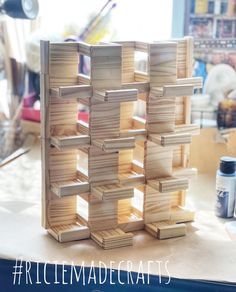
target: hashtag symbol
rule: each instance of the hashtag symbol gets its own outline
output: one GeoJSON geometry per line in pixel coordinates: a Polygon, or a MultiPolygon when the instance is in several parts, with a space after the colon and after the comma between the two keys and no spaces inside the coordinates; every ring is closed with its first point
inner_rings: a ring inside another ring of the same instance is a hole
{"type": "Polygon", "coordinates": [[[13,285],[17,285],[16,284],[20,285],[21,278],[23,265],[22,264],[23,260],[21,259],[16,259],[15,265],[13,267],[13,285]]]}

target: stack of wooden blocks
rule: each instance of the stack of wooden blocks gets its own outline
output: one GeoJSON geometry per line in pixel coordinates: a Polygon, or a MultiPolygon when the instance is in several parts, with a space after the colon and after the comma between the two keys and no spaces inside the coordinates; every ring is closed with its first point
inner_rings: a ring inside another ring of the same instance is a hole
{"type": "Polygon", "coordinates": [[[186,231],[185,222],[194,220],[194,213],[184,208],[186,191],[188,187],[188,177],[194,174],[196,170],[188,168],[189,144],[193,135],[198,133],[198,126],[190,124],[190,104],[189,99],[195,88],[201,87],[201,78],[192,78],[193,52],[193,40],[189,37],[167,42],[146,43],[142,42],[122,42],[94,45],[89,45],[81,42],[75,43],[51,43],[47,41],[41,41],[41,60],[42,164],[42,178],[43,182],[42,209],[43,227],[60,242],[91,238],[105,249],[120,247],[132,244],[133,231],[144,229],[152,235],[160,239],[184,235],[186,231]],[[145,52],[147,58],[148,72],[140,72],[135,69],[135,56],[137,51],[145,52]],[[90,77],[79,72],[78,63],[81,54],[90,58],[90,77]],[[89,112],[89,123],[77,120],[77,113],[80,105],[86,106],[89,112]],[[141,118],[134,115],[136,104],[143,107],[146,116],[141,118]]]}

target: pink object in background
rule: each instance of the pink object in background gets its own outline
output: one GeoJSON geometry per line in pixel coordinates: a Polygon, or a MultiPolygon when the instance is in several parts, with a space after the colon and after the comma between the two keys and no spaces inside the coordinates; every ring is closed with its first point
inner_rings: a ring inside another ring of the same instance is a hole
{"type": "MultiPolygon", "coordinates": [[[[25,96],[23,102],[23,106],[21,115],[21,119],[26,120],[34,121],[36,122],[40,122],[40,110],[38,109],[34,109],[33,106],[36,100],[35,98],[35,94],[33,93],[28,94],[30,95],[25,96]]],[[[86,112],[78,112],[78,120],[81,120],[85,122],[88,122],[89,118],[89,114],[86,112]]]]}

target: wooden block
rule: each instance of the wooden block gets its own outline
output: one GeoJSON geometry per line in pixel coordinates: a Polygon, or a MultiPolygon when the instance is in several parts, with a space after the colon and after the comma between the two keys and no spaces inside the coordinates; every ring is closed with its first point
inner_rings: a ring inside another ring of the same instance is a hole
{"type": "Polygon", "coordinates": [[[111,185],[107,185],[92,187],[91,190],[91,194],[95,196],[101,200],[106,201],[118,200],[122,199],[131,198],[134,196],[134,189],[131,187],[122,187],[122,185],[117,184],[113,184],[111,185]]]}
{"type": "Polygon", "coordinates": [[[189,185],[189,182],[187,178],[182,178],[170,177],[166,177],[168,178],[164,178],[156,180],[148,180],[148,184],[153,188],[162,193],[174,192],[175,191],[184,190],[188,189],[189,185]]]}
{"type": "Polygon", "coordinates": [[[148,136],[149,140],[155,143],[164,147],[166,146],[170,146],[183,144],[187,144],[191,143],[191,135],[187,133],[167,133],[165,134],[152,134],[148,136]]]}
{"type": "Polygon", "coordinates": [[[55,148],[51,147],[48,152],[47,161],[48,159],[49,166],[48,164],[49,174],[49,179],[51,183],[55,182],[68,181],[73,181],[77,179],[77,170],[76,172],[77,164],[77,150],[68,150],[60,151],[55,148]]]}
{"type": "Polygon", "coordinates": [[[185,103],[185,97],[176,97],[175,102],[176,100],[175,115],[175,125],[189,124],[191,122],[186,120],[190,118],[186,110],[185,103]]]}
{"type": "Polygon", "coordinates": [[[149,48],[149,43],[138,41],[136,41],[135,44],[135,50],[137,51],[144,52],[148,52],[149,48]]]}
{"type": "Polygon", "coordinates": [[[117,228],[116,229],[104,230],[103,231],[91,232],[91,238],[100,246],[105,249],[110,249],[127,246],[132,245],[133,238],[133,234],[131,233],[126,233],[121,230],[122,229],[117,228]]]}
{"type": "Polygon", "coordinates": [[[57,88],[61,86],[75,85],[77,84],[78,66],[78,43],[50,43],[50,54],[49,58],[50,62],[50,88],[57,88]]]}
{"type": "Polygon", "coordinates": [[[80,85],[90,85],[91,83],[91,78],[88,76],[84,74],[80,73],[78,75],[77,73],[77,78],[79,86],[80,85]]]}
{"type": "Polygon", "coordinates": [[[138,99],[140,99],[146,101],[148,97],[150,89],[150,85],[149,82],[134,82],[130,83],[126,83],[122,84],[122,88],[125,89],[137,89],[138,91],[138,99]]]}
{"type": "Polygon", "coordinates": [[[185,85],[189,84],[194,86],[194,89],[202,88],[203,84],[203,82],[202,77],[189,77],[187,78],[179,78],[176,80],[176,84],[180,85],[184,85],[185,83],[185,85]]]}
{"type": "Polygon", "coordinates": [[[121,87],[122,63],[122,45],[93,45],[91,49],[91,83],[95,89],[102,88],[102,89],[107,88],[111,88],[113,89],[121,87]]]}
{"type": "Polygon", "coordinates": [[[136,71],[134,73],[134,78],[135,82],[149,82],[149,76],[146,72],[136,71]]]}
{"type": "Polygon", "coordinates": [[[93,92],[92,87],[91,85],[75,85],[71,86],[61,86],[58,88],[51,88],[50,92],[52,97],[53,97],[61,99],[75,99],[88,98],[92,97],[93,92]]]}
{"type": "Polygon", "coordinates": [[[171,210],[171,214],[170,219],[175,221],[179,223],[186,222],[194,221],[195,213],[194,211],[188,210],[182,207],[176,206],[178,207],[172,207],[171,210]]]}
{"type": "Polygon", "coordinates": [[[177,44],[174,42],[161,42],[155,43],[149,45],[150,51],[149,61],[150,63],[150,86],[162,86],[166,84],[176,84],[177,74],[177,44]]]}
{"type": "Polygon", "coordinates": [[[161,240],[161,239],[165,239],[183,236],[186,235],[186,225],[184,224],[175,224],[175,222],[173,221],[161,221],[159,222],[145,224],[145,230],[152,235],[157,238],[161,240]]]}
{"type": "Polygon", "coordinates": [[[76,196],[65,197],[59,198],[55,194],[53,198],[51,192],[49,192],[49,194],[47,204],[47,219],[49,223],[50,224],[48,229],[53,227],[55,226],[68,225],[75,224],[76,222],[76,216],[77,212],[76,203],[76,196]]]}
{"type": "Polygon", "coordinates": [[[130,172],[131,170],[131,165],[133,158],[133,150],[131,149],[127,150],[123,150],[119,152],[119,173],[130,172]]]}
{"type": "Polygon", "coordinates": [[[90,145],[90,136],[86,135],[77,135],[73,136],[57,136],[51,137],[51,144],[60,150],[67,149],[74,149],[78,148],[89,147],[90,145]]]}
{"type": "Polygon", "coordinates": [[[52,229],[49,229],[48,232],[50,234],[57,240],[60,242],[67,242],[84,239],[90,238],[90,232],[88,227],[87,226],[83,226],[79,224],[74,224],[72,225],[64,225],[52,227],[52,229]]]}
{"type": "Polygon", "coordinates": [[[78,45],[78,52],[83,55],[89,56],[90,58],[91,50],[91,45],[88,44],[83,42],[79,42],[78,45]]]}
{"type": "Polygon", "coordinates": [[[135,107],[135,103],[133,102],[124,102],[120,103],[120,132],[124,130],[126,130],[133,129],[133,125],[132,120],[134,113],[135,107]]]}
{"type": "Polygon", "coordinates": [[[134,42],[129,42],[129,41],[127,42],[117,42],[117,43],[122,45],[122,83],[133,82],[134,80],[134,42]]]}
{"type": "Polygon", "coordinates": [[[89,147],[88,162],[88,171],[89,181],[93,183],[100,182],[114,183],[118,183],[118,171],[119,157],[119,153],[117,152],[111,153],[107,153],[94,146],[89,147]]]}
{"type": "Polygon", "coordinates": [[[118,138],[110,139],[98,140],[94,140],[93,139],[92,144],[98,147],[104,151],[108,153],[111,152],[116,152],[120,150],[122,150],[131,149],[135,147],[135,139],[134,137],[131,137],[127,138],[118,138]]]}
{"type": "Polygon", "coordinates": [[[192,84],[188,85],[182,84],[184,85],[164,85],[163,88],[163,96],[167,97],[176,96],[174,97],[181,96],[188,96],[193,95],[194,90],[194,86],[192,84]]]}
{"type": "Polygon", "coordinates": [[[43,74],[49,74],[49,69],[50,71],[49,64],[49,58],[50,54],[49,50],[50,46],[50,42],[45,40],[40,40],[40,73],[43,74]]]}
{"type": "Polygon", "coordinates": [[[96,103],[91,105],[90,110],[90,117],[89,124],[90,134],[92,141],[95,139],[99,139],[110,138],[119,137],[120,133],[120,104],[118,103],[108,103],[98,102],[96,103]]]}
{"type": "Polygon", "coordinates": [[[167,193],[161,193],[157,191],[148,185],[145,186],[144,207],[144,211],[143,209],[144,215],[144,222],[146,223],[150,223],[159,221],[164,220],[169,220],[171,215],[171,194],[167,193]]]}
{"type": "Polygon", "coordinates": [[[136,101],[137,99],[138,90],[136,89],[121,89],[119,90],[110,90],[100,91],[96,90],[94,93],[94,98],[100,101],[105,102],[123,102],[136,101]]]}
{"type": "Polygon", "coordinates": [[[184,38],[186,42],[186,77],[192,77],[194,65],[193,47],[193,37],[189,36],[187,36],[184,38]]]}
{"type": "Polygon", "coordinates": [[[53,193],[60,197],[67,196],[71,196],[76,195],[80,193],[85,193],[89,191],[89,184],[88,182],[72,181],[67,182],[67,181],[65,182],[56,182],[51,184],[51,189],[53,193]]]}
{"type": "Polygon", "coordinates": [[[75,100],[67,100],[51,99],[51,101],[49,109],[50,121],[48,121],[50,128],[50,135],[53,136],[64,136],[76,135],[77,121],[77,101],[75,100]]]}
{"type": "Polygon", "coordinates": [[[89,205],[88,222],[89,226],[92,231],[116,228],[118,225],[118,205],[117,201],[104,201],[100,202],[101,201],[97,202],[91,203],[89,205]]]}
{"type": "Polygon", "coordinates": [[[172,176],[172,170],[173,152],[169,148],[160,146],[150,141],[147,141],[147,146],[145,155],[144,164],[146,179],[152,179],[161,178],[165,177],[172,176]]]}
{"type": "Polygon", "coordinates": [[[176,106],[174,97],[162,97],[158,95],[161,93],[156,90],[152,89],[149,96],[147,106],[147,117],[146,115],[147,122],[146,127],[148,131],[148,134],[157,133],[172,132],[174,131],[175,123],[175,110],[176,106]]]}

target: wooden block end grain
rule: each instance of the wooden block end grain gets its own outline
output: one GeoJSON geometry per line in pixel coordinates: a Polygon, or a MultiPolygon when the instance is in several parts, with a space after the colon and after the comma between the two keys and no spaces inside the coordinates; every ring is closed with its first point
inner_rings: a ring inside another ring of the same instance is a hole
{"type": "Polygon", "coordinates": [[[150,224],[145,224],[145,230],[153,236],[159,239],[160,240],[171,238],[178,237],[186,235],[186,225],[184,224],[177,224],[173,221],[159,221],[161,222],[148,223],[150,224]]]}
{"type": "Polygon", "coordinates": [[[57,226],[52,228],[48,230],[48,233],[54,237],[57,240],[62,243],[67,242],[90,238],[90,231],[88,227],[87,226],[83,226],[79,224],[75,224],[71,225],[67,225],[57,226]]]}
{"type": "Polygon", "coordinates": [[[91,232],[91,238],[100,246],[105,249],[113,249],[115,248],[128,246],[132,245],[133,238],[133,234],[131,233],[126,233],[117,227],[116,229],[105,230],[101,231],[91,232]]]}
{"type": "Polygon", "coordinates": [[[162,193],[166,193],[173,192],[177,191],[184,190],[188,189],[189,185],[189,180],[186,178],[167,177],[165,178],[161,178],[154,180],[149,180],[148,183],[150,186],[162,193]]]}

